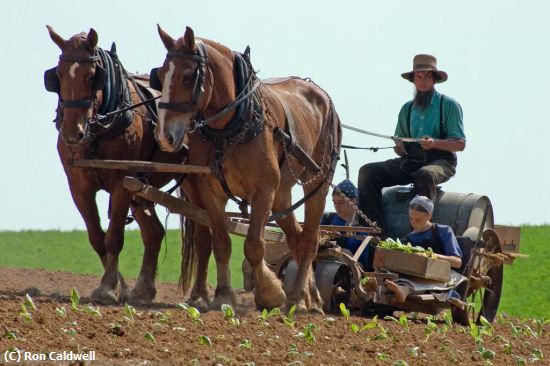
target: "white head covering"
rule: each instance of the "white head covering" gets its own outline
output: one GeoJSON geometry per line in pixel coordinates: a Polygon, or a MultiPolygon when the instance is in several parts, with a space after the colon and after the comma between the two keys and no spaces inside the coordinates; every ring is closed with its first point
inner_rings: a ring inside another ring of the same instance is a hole
{"type": "Polygon", "coordinates": [[[410,201],[410,205],[411,205],[415,204],[425,209],[429,214],[433,214],[434,206],[433,201],[428,198],[425,196],[421,196],[417,195],[410,201]]]}

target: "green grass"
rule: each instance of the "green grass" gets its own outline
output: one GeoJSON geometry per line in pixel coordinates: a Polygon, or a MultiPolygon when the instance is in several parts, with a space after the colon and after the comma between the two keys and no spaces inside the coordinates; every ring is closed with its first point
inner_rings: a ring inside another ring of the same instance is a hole
{"type": "MultiPolygon", "coordinates": [[[[0,232],[0,267],[41,268],[52,270],[63,270],[78,273],[102,275],[102,268],[98,258],[89,245],[86,233],[82,231],[63,232],[57,231],[22,231],[20,232],[0,232]]],[[[503,294],[499,311],[520,317],[550,318],[550,257],[546,254],[550,245],[550,226],[523,226],[521,237],[521,253],[530,254],[529,258],[516,260],[514,264],[505,266],[503,294]]],[[[179,234],[177,230],[170,230],[161,250],[159,262],[159,281],[177,282],[179,278],[179,266],[181,258],[179,234]]],[[[128,279],[137,277],[141,263],[143,248],[138,231],[127,231],[124,248],[120,258],[120,270],[128,279]]],[[[232,283],[235,288],[242,287],[242,275],[243,241],[241,237],[232,236],[233,248],[231,262],[232,283]]],[[[213,257],[211,257],[209,269],[209,281],[215,286],[216,275],[213,257]]]]}
{"type": "MultiPolygon", "coordinates": [[[[76,273],[101,275],[103,271],[100,261],[90,245],[85,231],[23,231],[17,232],[5,231],[0,233],[0,267],[41,268],[52,270],[62,270],[76,273]]],[[[177,282],[179,278],[181,255],[181,248],[179,230],[168,230],[167,240],[163,241],[159,257],[158,276],[159,281],[177,282]]],[[[122,274],[129,278],[137,278],[141,264],[143,252],[143,247],[139,231],[126,231],[124,247],[119,260],[119,267],[122,274]]],[[[242,287],[242,278],[243,238],[232,236],[233,245],[232,256],[230,264],[233,286],[237,288],[242,287]]],[[[209,265],[209,280],[214,286],[216,282],[216,268],[212,255],[209,265]]]]}
{"type": "Polygon", "coordinates": [[[499,311],[523,318],[540,317],[550,318],[550,257],[548,253],[550,245],[550,226],[522,226],[520,253],[529,254],[529,258],[521,258],[516,260],[513,265],[505,265],[504,270],[504,277],[503,296],[499,307],[499,311]]]}

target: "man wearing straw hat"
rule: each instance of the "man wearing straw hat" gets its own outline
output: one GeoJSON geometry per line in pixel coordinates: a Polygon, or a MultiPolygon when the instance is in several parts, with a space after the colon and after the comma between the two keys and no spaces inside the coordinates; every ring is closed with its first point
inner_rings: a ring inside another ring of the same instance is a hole
{"type": "Polygon", "coordinates": [[[464,150],[466,143],[464,131],[462,109],[456,100],[435,91],[435,84],[445,82],[448,78],[447,73],[438,69],[436,57],[424,53],[414,56],[412,71],[400,75],[415,85],[415,97],[403,105],[399,113],[395,133],[395,137],[419,139],[415,142],[403,142],[397,139],[393,150],[400,157],[382,162],[370,163],[361,167],[358,178],[359,198],[359,207],[370,219],[376,222],[384,230],[386,226],[382,210],[382,188],[413,183],[417,194],[435,201],[437,184],[447,181],[454,175],[457,162],[456,152],[464,150]]]}

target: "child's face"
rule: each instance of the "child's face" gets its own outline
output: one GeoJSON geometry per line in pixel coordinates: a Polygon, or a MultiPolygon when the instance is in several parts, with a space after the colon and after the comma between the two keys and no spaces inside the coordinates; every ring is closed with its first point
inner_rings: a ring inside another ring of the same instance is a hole
{"type": "Polygon", "coordinates": [[[424,229],[431,218],[431,214],[423,212],[413,209],[409,209],[409,219],[411,226],[414,230],[420,230],[424,229]]]}
{"type": "MultiPolygon", "coordinates": [[[[353,207],[344,198],[338,194],[334,194],[332,197],[333,202],[335,209],[339,216],[343,218],[347,218],[347,216],[352,215],[354,211],[353,207]]],[[[352,200],[352,202],[357,203],[356,200],[352,200]]]]}

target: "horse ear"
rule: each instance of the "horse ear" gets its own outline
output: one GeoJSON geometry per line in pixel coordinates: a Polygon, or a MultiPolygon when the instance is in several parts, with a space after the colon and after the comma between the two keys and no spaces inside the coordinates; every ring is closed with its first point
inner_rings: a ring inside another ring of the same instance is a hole
{"type": "Polygon", "coordinates": [[[92,28],[90,28],[90,30],[87,36],[87,43],[90,50],[93,51],[97,47],[98,41],[98,35],[96,31],[92,28]]]}
{"type": "Polygon", "coordinates": [[[161,39],[167,51],[173,51],[175,48],[175,40],[162,29],[159,24],[157,24],[158,32],[161,39]]]}
{"type": "Polygon", "coordinates": [[[56,33],[52,27],[48,25],[46,25],[47,28],[51,39],[52,39],[55,44],[57,44],[60,49],[63,50],[65,46],[66,42],[60,35],[56,33]]]}
{"type": "Polygon", "coordinates": [[[186,29],[184,37],[184,41],[187,47],[191,50],[195,50],[195,38],[194,33],[191,27],[187,26],[186,29]]]}

